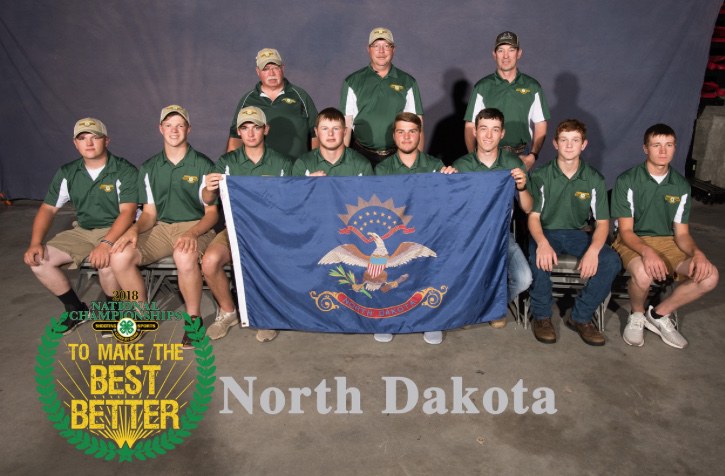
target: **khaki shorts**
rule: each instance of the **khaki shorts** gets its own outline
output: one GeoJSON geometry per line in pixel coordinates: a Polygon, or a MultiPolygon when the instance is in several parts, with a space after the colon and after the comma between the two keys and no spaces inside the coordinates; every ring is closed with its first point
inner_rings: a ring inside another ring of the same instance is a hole
{"type": "MultiPolygon", "coordinates": [[[[685,260],[687,259],[687,255],[681,251],[675,242],[673,236],[642,236],[641,239],[650,247],[655,250],[665,263],[669,274],[673,276],[676,280],[688,278],[686,276],[678,276],[675,272],[676,267],[685,260]]],[[[623,264],[626,270],[631,260],[641,256],[636,252],[622,243],[619,234],[611,246],[620,254],[623,264]]]]}
{"type": "MultiPolygon", "coordinates": [[[[157,261],[163,258],[173,255],[173,246],[177,239],[200,221],[194,221],[174,223],[157,222],[153,228],[141,234],[138,239],[138,243],[137,247],[142,256],[141,265],[146,265],[157,261]]],[[[211,242],[215,235],[214,230],[211,230],[198,237],[198,251],[199,255],[203,254],[207,247],[211,242]]]]}
{"type": "Polygon", "coordinates": [[[99,243],[109,231],[110,227],[86,230],[80,227],[75,221],[73,229],[60,232],[49,241],[47,242],[47,246],[51,246],[70,255],[73,260],[68,269],[76,269],[99,243]]]}
{"type": "Polygon", "coordinates": [[[225,228],[216,235],[210,245],[219,245],[224,246],[229,249],[231,249],[229,237],[228,230],[225,228]]]}

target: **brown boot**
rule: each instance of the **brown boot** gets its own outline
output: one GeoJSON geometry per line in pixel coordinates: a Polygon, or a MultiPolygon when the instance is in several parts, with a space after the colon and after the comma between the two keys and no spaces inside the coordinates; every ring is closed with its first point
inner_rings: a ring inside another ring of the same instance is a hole
{"type": "Polygon", "coordinates": [[[603,333],[599,331],[595,325],[591,322],[585,324],[574,321],[568,318],[564,324],[569,328],[577,332],[581,338],[586,344],[594,346],[601,346],[605,345],[605,339],[603,333]]]}
{"type": "Polygon", "coordinates": [[[532,324],[535,337],[538,341],[543,343],[550,344],[555,343],[557,338],[555,330],[552,324],[551,318],[544,319],[533,319],[532,324]]]}

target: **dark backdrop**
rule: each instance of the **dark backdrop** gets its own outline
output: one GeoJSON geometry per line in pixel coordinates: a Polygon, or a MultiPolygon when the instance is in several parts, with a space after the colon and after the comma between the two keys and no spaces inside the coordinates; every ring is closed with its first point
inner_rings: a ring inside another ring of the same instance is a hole
{"type": "MultiPolygon", "coordinates": [[[[644,129],[656,121],[668,122],[679,133],[680,143],[674,166],[682,171],[692,133],[710,40],[721,0],[695,0],[542,2],[530,0],[440,2],[436,0],[359,2],[247,0],[66,1],[28,0],[0,2],[0,91],[3,100],[0,121],[0,190],[12,198],[42,198],[55,169],[78,156],[71,140],[74,121],[85,116],[96,116],[108,125],[112,151],[138,165],[162,147],[157,128],[159,110],[170,102],[184,105],[191,113],[193,146],[215,159],[223,152],[232,114],[241,94],[255,83],[254,56],[263,47],[276,47],[285,59],[287,77],[310,92],[318,108],[338,105],[342,79],[368,62],[366,46],[369,31],[378,25],[392,28],[396,41],[395,64],[418,78],[424,103],[428,150],[450,157],[462,152],[462,115],[472,84],[495,68],[490,54],[496,34],[506,29],[519,33],[524,54],[519,68],[541,81],[552,111],[551,132],[558,121],[574,116],[589,125],[591,143],[584,156],[606,175],[610,187],[617,174],[642,159],[641,139],[644,129]]],[[[540,161],[553,158],[550,134],[540,161]]]]}

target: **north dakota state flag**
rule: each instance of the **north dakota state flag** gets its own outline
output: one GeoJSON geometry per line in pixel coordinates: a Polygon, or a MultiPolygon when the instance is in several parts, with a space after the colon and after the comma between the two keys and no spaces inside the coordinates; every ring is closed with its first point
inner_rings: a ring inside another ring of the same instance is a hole
{"type": "Polygon", "coordinates": [[[359,333],[406,333],[448,329],[499,318],[506,314],[507,286],[507,240],[515,185],[508,171],[446,175],[436,173],[374,177],[325,177],[295,178],[227,176],[222,188],[222,199],[230,237],[242,325],[266,329],[291,329],[308,331],[359,333]]]}

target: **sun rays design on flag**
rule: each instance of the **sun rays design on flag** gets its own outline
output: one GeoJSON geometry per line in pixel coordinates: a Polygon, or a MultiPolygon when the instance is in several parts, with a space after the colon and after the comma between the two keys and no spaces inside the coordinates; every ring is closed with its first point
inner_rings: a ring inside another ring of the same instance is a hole
{"type": "Polygon", "coordinates": [[[382,203],[376,195],[372,195],[370,200],[366,201],[359,197],[357,205],[346,205],[347,210],[347,214],[339,214],[338,216],[345,225],[355,227],[364,237],[370,232],[376,233],[382,236],[397,226],[404,225],[406,228],[413,216],[404,214],[406,206],[395,207],[393,200],[389,199],[382,203]]]}

